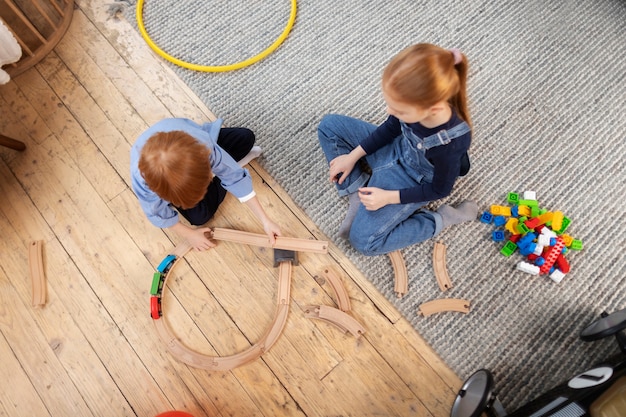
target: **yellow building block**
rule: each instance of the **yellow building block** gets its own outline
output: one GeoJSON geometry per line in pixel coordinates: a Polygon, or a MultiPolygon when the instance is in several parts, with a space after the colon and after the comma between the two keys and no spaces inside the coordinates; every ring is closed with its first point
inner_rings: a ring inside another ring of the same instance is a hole
{"type": "Polygon", "coordinates": [[[539,224],[545,224],[549,222],[553,221],[553,214],[555,213],[547,211],[549,212],[547,212],[536,217],[539,220],[539,224]]]}
{"type": "Polygon", "coordinates": [[[506,230],[513,234],[518,234],[519,232],[517,231],[518,219],[513,217],[512,217],[507,220],[507,221],[505,225],[505,230],[506,230]]]}
{"type": "Polygon", "coordinates": [[[551,227],[553,231],[558,231],[561,229],[564,215],[561,211],[555,211],[553,214],[552,222],[551,227]]]}
{"type": "Polygon", "coordinates": [[[573,237],[567,234],[562,234],[561,237],[563,240],[565,244],[565,246],[569,248],[571,246],[574,239],[573,237]]]}
{"type": "Polygon", "coordinates": [[[504,206],[495,205],[491,205],[490,209],[490,213],[494,215],[495,216],[501,216],[510,217],[511,215],[511,211],[510,207],[504,206]]]}
{"type": "Polygon", "coordinates": [[[531,211],[530,207],[521,205],[519,206],[518,207],[518,216],[520,217],[525,216],[523,217],[528,217],[531,215],[531,211]]]}

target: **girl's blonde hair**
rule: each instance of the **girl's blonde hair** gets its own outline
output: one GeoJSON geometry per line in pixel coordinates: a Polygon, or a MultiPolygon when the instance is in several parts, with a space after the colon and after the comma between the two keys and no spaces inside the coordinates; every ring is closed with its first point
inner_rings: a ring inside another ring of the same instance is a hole
{"type": "Polygon", "coordinates": [[[405,103],[427,108],[441,101],[447,101],[456,110],[459,117],[471,126],[471,121],[467,101],[466,84],[468,68],[467,58],[458,51],[456,55],[451,51],[432,44],[421,43],[409,47],[403,50],[392,59],[383,72],[382,83],[387,92],[392,95],[394,99],[405,103]]]}
{"type": "Polygon", "coordinates": [[[190,209],[199,203],[205,195],[208,187],[213,177],[209,160],[210,150],[203,144],[185,132],[179,131],[159,132],[150,137],[142,149],[138,165],[140,171],[149,188],[160,197],[178,207],[185,209],[190,209]]]}

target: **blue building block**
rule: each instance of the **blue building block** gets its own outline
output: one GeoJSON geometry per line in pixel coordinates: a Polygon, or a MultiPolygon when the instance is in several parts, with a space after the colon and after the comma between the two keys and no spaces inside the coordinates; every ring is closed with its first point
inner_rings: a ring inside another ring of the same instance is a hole
{"type": "Polygon", "coordinates": [[[481,222],[486,223],[488,224],[492,222],[494,216],[488,211],[484,211],[480,218],[480,220],[481,222]]]}
{"type": "Polygon", "coordinates": [[[503,241],[505,240],[505,236],[504,231],[500,230],[494,230],[492,234],[492,239],[497,242],[503,241]]]}

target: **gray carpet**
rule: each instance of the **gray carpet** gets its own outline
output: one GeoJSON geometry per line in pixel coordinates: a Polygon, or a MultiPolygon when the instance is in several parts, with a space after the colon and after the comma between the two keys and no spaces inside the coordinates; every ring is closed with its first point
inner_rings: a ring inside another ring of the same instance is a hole
{"type": "MultiPolygon", "coordinates": [[[[626,307],[625,235],[626,71],[626,5],[623,0],[486,1],[441,1],[320,0],[300,2],[296,24],[286,42],[265,60],[243,70],[219,74],[198,73],[174,67],[180,76],[228,126],[242,125],[254,129],[265,152],[260,162],[317,224],[397,307],[462,379],[483,366],[493,371],[503,404],[510,412],[548,388],[618,350],[612,339],[587,344],[579,340],[578,332],[604,310],[612,312],[626,307]],[[447,203],[472,198],[484,209],[493,204],[505,204],[508,191],[535,190],[542,207],[563,211],[572,221],[569,232],[584,242],[584,251],[568,254],[572,269],[561,284],[515,271],[520,254],[507,259],[498,253],[501,245],[490,240],[493,227],[476,221],[447,229],[436,238],[447,245],[447,267],[454,286],[446,295],[439,291],[432,269],[433,240],[403,250],[410,276],[409,294],[399,300],[393,295],[392,268],[386,257],[363,257],[353,251],[336,233],[346,207],[327,180],[327,168],[317,141],[316,129],[321,116],[334,111],[378,123],[386,118],[380,88],[380,74],[387,61],[401,49],[418,41],[463,49],[470,61],[469,93],[475,129],[471,154],[473,166],[469,175],[458,182],[447,203]],[[417,315],[418,304],[445,296],[472,300],[471,314],[447,313],[424,318],[417,315]]],[[[148,0],[145,9],[145,23],[157,44],[179,58],[207,65],[228,65],[259,53],[280,34],[289,14],[289,0],[239,2],[183,0],[174,3],[148,0]]],[[[125,14],[134,22],[132,7],[125,14]]]]}

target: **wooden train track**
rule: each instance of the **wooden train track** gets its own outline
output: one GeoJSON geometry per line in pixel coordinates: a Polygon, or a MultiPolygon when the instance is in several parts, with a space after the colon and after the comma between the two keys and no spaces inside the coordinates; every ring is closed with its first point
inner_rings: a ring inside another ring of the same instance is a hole
{"type": "Polygon", "coordinates": [[[426,302],[420,305],[419,308],[421,314],[426,317],[436,313],[455,311],[467,314],[470,308],[470,301],[463,299],[458,299],[449,298],[445,299],[438,299],[426,302]]]}
{"type": "Polygon", "coordinates": [[[434,246],[433,255],[433,266],[436,278],[440,289],[444,292],[452,288],[452,284],[449,277],[447,270],[446,263],[446,247],[443,243],[439,242],[435,242],[434,246]]]}
{"type": "MultiPolygon", "coordinates": [[[[271,348],[283,332],[289,312],[292,265],[297,259],[294,251],[291,256],[285,252],[296,250],[327,254],[328,242],[280,237],[276,239],[276,244],[272,246],[267,236],[233,230],[216,228],[212,230],[210,238],[264,247],[271,247],[283,250],[280,254],[277,305],[274,319],[258,342],[241,352],[226,356],[216,356],[204,354],[189,348],[182,343],[163,316],[162,295],[172,270],[191,248],[187,241],[177,246],[159,265],[153,279],[151,303],[151,314],[158,334],[165,344],[168,350],[176,359],[193,367],[210,370],[227,371],[243,365],[259,357],[271,348]]],[[[366,330],[353,318],[341,310],[325,306],[312,306],[306,310],[309,318],[318,318],[334,324],[345,332],[349,331],[358,338],[366,330]]],[[[339,306],[346,311],[350,309],[349,298],[338,277],[327,269],[325,273],[337,296],[339,306]]]]}
{"type": "Polygon", "coordinates": [[[35,307],[40,307],[46,304],[46,279],[44,270],[43,249],[43,240],[37,240],[31,242],[29,245],[29,265],[32,287],[32,305],[35,307]]]}
{"type": "Polygon", "coordinates": [[[349,332],[358,338],[365,333],[364,327],[356,320],[345,312],[333,307],[322,305],[309,305],[304,308],[306,318],[318,319],[334,325],[340,329],[344,333],[349,332]]]}
{"type": "Polygon", "coordinates": [[[345,312],[351,310],[351,305],[349,296],[343,285],[339,276],[331,269],[328,267],[324,269],[322,274],[333,290],[335,294],[337,304],[340,310],[345,312]]]}
{"type": "Polygon", "coordinates": [[[276,242],[273,246],[266,235],[221,228],[213,228],[210,237],[217,240],[226,241],[256,246],[287,250],[326,254],[328,251],[328,242],[308,239],[302,239],[286,237],[276,237],[276,242]]]}
{"type": "Polygon", "coordinates": [[[398,249],[397,251],[391,252],[388,255],[391,261],[394,272],[394,290],[398,298],[400,298],[408,292],[408,274],[405,262],[401,253],[398,249]]]}

